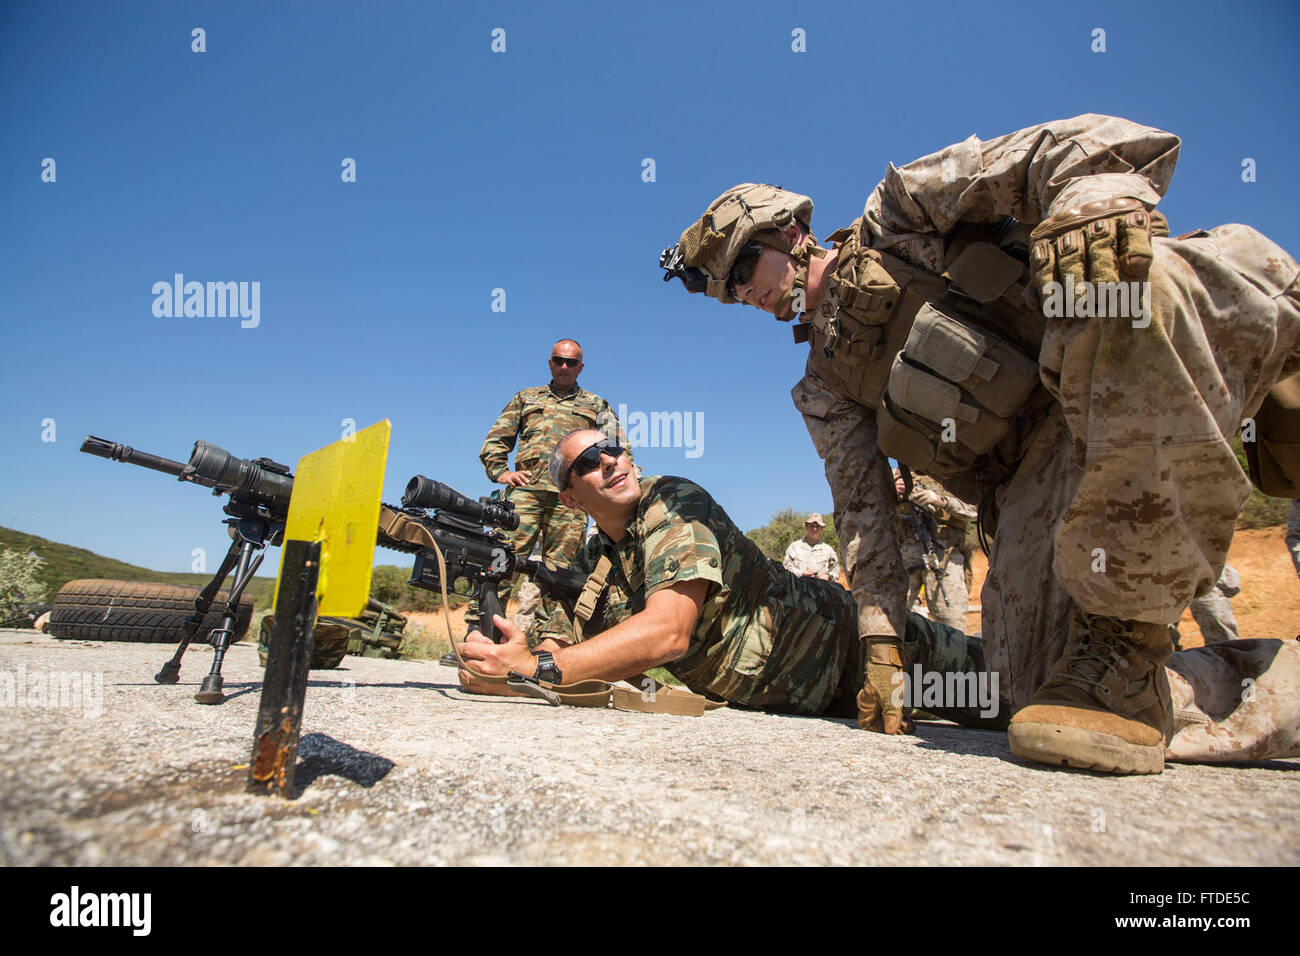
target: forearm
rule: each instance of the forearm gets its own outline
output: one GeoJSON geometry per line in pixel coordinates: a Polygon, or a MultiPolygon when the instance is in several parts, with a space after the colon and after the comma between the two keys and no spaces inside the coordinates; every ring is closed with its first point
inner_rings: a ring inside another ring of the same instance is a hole
{"type": "Polygon", "coordinates": [[[707,581],[696,580],[673,585],[651,595],[644,610],[578,644],[562,648],[553,655],[566,683],[590,679],[621,680],[681,658],[687,652],[707,589],[707,581]]]}

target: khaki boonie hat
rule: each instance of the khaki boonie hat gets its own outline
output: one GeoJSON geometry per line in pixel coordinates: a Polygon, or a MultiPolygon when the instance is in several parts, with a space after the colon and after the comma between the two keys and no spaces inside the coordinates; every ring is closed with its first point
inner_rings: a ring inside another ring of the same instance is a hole
{"type": "Polygon", "coordinates": [[[806,519],[804,524],[814,524],[825,528],[825,522],[820,513],[810,513],[806,519]]]}

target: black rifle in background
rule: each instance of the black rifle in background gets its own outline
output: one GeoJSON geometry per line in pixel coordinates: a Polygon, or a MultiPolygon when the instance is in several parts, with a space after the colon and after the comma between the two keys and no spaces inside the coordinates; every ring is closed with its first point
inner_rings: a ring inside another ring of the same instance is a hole
{"type": "Polygon", "coordinates": [[[448,593],[477,598],[481,610],[479,630],[495,642],[501,642],[493,621],[493,615],[505,615],[498,594],[498,585],[517,572],[532,578],[544,596],[559,601],[571,615],[587,578],[583,574],[567,569],[552,569],[541,561],[514,552],[502,531],[515,530],[520,522],[511,502],[494,495],[473,501],[445,484],[415,475],[408,484],[400,508],[384,505],[378,543],[382,546],[416,555],[409,585],[437,592],[443,585],[433,544],[441,551],[445,562],[448,593]],[[451,589],[457,579],[466,580],[470,593],[451,589]]]}
{"type": "Polygon", "coordinates": [[[194,699],[203,704],[220,704],[224,698],[221,667],[231,640],[240,596],[265,557],[265,545],[281,545],[294,481],[289,468],[268,458],[240,459],[204,440],[196,441],[187,464],[142,452],[127,446],[88,435],[80,448],[82,452],[159,471],[189,482],[213,489],[214,496],[229,495],[223,509],[232,542],[213,579],[195,599],[195,613],[185,619],[181,631],[181,640],[172,658],[164,664],[154,678],[158,683],[177,684],[182,656],[195,637],[214,598],[228,574],[235,570],[222,622],[211,634],[215,658],[194,699]]]}

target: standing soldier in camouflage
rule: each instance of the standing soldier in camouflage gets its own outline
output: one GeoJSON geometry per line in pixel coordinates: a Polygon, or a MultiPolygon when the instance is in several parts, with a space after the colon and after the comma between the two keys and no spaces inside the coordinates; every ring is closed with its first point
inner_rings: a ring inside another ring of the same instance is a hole
{"type": "Polygon", "coordinates": [[[1292,558],[1297,575],[1300,576],[1300,498],[1291,502],[1285,540],[1292,558]]]}
{"type": "MultiPolygon", "coordinates": [[[[593,430],[567,435],[552,454],[549,471],[563,501],[590,513],[599,531],[580,552],[574,568],[588,576],[572,627],[565,612],[556,613],[544,638],[531,650],[523,634],[503,617],[496,620],[507,640],[498,646],[481,637],[462,644],[461,651],[477,672],[498,677],[514,672],[560,685],[633,678],[656,666],[664,666],[693,691],[744,706],[783,713],[863,718],[865,696],[904,699],[900,679],[865,688],[861,676],[873,645],[858,638],[858,608],[847,590],[814,576],[796,576],[762,554],[703,488],[681,477],[648,477],[638,480],[620,445],[593,430]]],[[[1268,640],[1238,642],[1179,653],[1162,672],[1172,688],[1180,720],[1167,752],[1171,760],[1237,762],[1300,755],[1300,642],[1268,640]],[[1212,688],[1251,679],[1256,693],[1231,700],[1214,697],[1212,688]],[[1201,708],[1213,700],[1213,716],[1201,708]]],[[[966,685],[966,693],[925,709],[973,726],[1006,726],[1008,714],[995,673],[986,671],[980,640],[914,614],[906,615],[901,651],[911,675],[917,668],[948,686],[966,685]]],[[[492,692],[462,668],[459,680],[468,691],[492,692]]]]}
{"type": "Polygon", "coordinates": [[[913,607],[924,583],[927,605],[931,618],[964,631],[969,603],[967,584],[967,565],[969,553],[966,542],[968,524],[978,516],[974,507],[945,491],[939,483],[925,476],[915,475],[910,496],[901,474],[896,473],[895,484],[902,527],[901,549],[904,567],[909,577],[907,608],[913,607]]]}
{"type": "MultiPolygon", "coordinates": [[[[555,568],[571,565],[583,541],[588,519],[580,510],[562,504],[546,471],[548,456],[561,436],[577,428],[592,427],[614,437],[622,434],[617,418],[607,401],[578,387],[577,380],[584,366],[581,345],[572,339],[556,341],[548,359],[551,380],[547,385],[521,390],[512,398],[488,433],[479,455],[489,479],[507,486],[507,495],[520,519],[519,527],[509,535],[514,551],[528,555],[540,537],[542,560],[555,568]],[[508,469],[509,452],[517,446],[514,471],[508,469]]],[[[525,625],[527,609],[533,608],[538,631],[544,627],[555,605],[550,601],[539,601],[540,594],[532,582],[524,582],[519,597],[525,625]]],[[[479,619],[477,601],[467,608],[466,622],[472,632],[479,619]]]]}
{"type": "Polygon", "coordinates": [[[805,522],[805,537],[791,542],[784,555],[783,564],[786,569],[799,576],[814,576],[823,580],[838,582],[840,573],[839,562],[834,550],[827,544],[819,542],[825,523],[820,513],[810,513],[805,522]]]}
{"type": "MultiPolygon", "coordinates": [[[[811,232],[812,199],[774,187],[743,183],[721,195],[660,259],[669,276],[726,303],[745,302],[787,321],[801,313],[794,338],[811,346],[805,375],[792,392],[827,471],[847,574],[859,607],[859,634],[875,648],[866,665],[866,687],[899,668],[907,584],[897,546],[887,457],[936,477],[965,500],[975,502],[994,537],[983,595],[982,631],[991,662],[1005,677],[1016,712],[1008,734],[1013,751],[1025,759],[1119,773],[1159,773],[1175,717],[1163,665],[1173,651],[1170,628],[1193,598],[1216,582],[1249,484],[1229,441],[1248,416],[1260,424],[1250,478],[1267,494],[1293,497],[1300,486],[1300,460],[1286,440],[1285,388],[1300,375],[1300,267],[1284,250],[1247,226],[1229,225],[1172,238],[1162,215],[1153,212],[1171,178],[1181,141],[1171,134],[1113,117],[1084,114],[982,141],[974,137],[900,168],[890,165],[859,218],[822,248],[811,232]]],[[[863,723],[886,731],[899,726],[890,701],[868,701],[863,723]]]]}
{"type": "Polygon", "coordinates": [[[1225,563],[1223,571],[1215,585],[1207,594],[1192,601],[1189,609],[1201,632],[1205,644],[1213,644],[1241,638],[1238,626],[1230,599],[1241,592],[1241,580],[1239,572],[1230,565],[1225,563]]]}

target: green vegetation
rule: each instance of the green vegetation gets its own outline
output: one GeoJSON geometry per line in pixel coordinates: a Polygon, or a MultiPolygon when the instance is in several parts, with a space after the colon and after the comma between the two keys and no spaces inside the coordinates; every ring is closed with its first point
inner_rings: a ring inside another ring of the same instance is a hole
{"type": "Polygon", "coordinates": [[[0,555],[0,625],[21,618],[28,605],[44,602],[47,588],[39,579],[41,560],[33,551],[5,550],[0,555]]]}
{"type": "MultiPolygon", "coordinates": [[[[803,537],[805,530],[804,522],[808,512],[787,508],[775,513],[767,525],[746,532],[746,536],[757,545],[764,554],[770,558],[781,561],[789,544],[796,539],[803,537]]],[[[822,514],[827,523],[821,535],[821,542],[827,544],[839,553],[839,542],[834,527],[834,518],[828,514],[822,514]]]]}
{"type": "MultiPolygon", "coordinates": [[[[201,587],[211,581],[212,573],[158,572],[101,556],[87,550],[49,541],[40,537],[0,527],[0,548],[36,553],[42,559],[37,572],[38,581],[46,586],[50,601],[64,584],[71,580],[100,578],[133,581],[144,581],[201,587]]],[[[274,579],[255,576],[244,594],[253,600],[255,608],[270,608],[272,601],[274,579]]],[[[274,551],[268,560],[276,560],[274,551]]]]}

